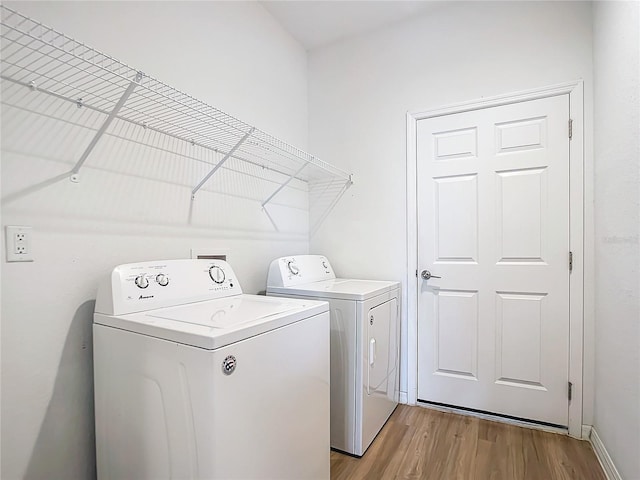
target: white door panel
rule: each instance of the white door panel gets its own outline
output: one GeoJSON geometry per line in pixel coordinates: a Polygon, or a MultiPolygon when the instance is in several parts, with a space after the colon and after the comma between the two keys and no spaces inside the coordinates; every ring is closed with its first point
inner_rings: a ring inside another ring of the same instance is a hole
{"type": "Polygon", "coordinates": [[[477,292],[470,291],[438,290],[434,297],[434,323],[435,373],[439,375],[465,377],[477,379],[477,346],[478,324],[477,319],[478,299],[477,292]],[[461,348],[444,348],[448,345],[458,344],[461,348]]]}
{"type": "Polygon", "coordinates": [[[417,129],[418,177],[418,260],[420,268],[442,277],[420,281],[418,312],[418,400],[464,407],[559,425],[568,424],[569,271],[568,266],[569,232],[569,142],[567,128],[569,105],[568,95],[564,95],[420,120],[417,129]]]}

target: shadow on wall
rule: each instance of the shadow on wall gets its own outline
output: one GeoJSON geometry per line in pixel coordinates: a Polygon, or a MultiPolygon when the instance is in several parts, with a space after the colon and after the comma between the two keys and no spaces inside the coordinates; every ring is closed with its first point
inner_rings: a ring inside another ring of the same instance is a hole
{"type": "Polygon", "coordinates": [[[95,445],[92,328],[95,300],[90,300],[79,306],[72,320],[62,353],[51,398],[25,474],[25,480],[69,480],[69,472],[76,472],[78,479],[96,479],[95,445]]]}

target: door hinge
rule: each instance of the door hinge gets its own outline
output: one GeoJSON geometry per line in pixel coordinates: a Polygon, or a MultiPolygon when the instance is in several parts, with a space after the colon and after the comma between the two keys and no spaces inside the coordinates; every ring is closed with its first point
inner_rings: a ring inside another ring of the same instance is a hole
{"type": "Polygon", "coordinates": [[[571,273],[573,269],[573,254],[570,250],[569,255],[569,272],[571,273]]]}
{"type": "Polygon", "coordinates": [[[569,119],[568,124],[568,130],[569,138],[571,141],[572,137],[572,128],[573,120],[571,119],[569,119]]]}
{"type": "Polygon", "coordinates": [[[571,401],[572,399],[572,386],[573,388],[572,382],[568,382],[568,400],[571,401]]]}
{"type": "Polygon", "coordinates": [[[416,268],[415,275],[417,279],[418,276],[418,271],[416,268]]]}

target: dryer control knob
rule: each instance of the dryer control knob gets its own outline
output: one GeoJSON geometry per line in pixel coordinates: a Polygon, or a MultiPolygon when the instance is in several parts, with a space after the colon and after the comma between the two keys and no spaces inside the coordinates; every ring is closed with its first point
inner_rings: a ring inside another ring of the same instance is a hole
{"type": "Polygon", "coordinates": [[[164,274],[159,274],[156,276],[156,280],[159,285],[163,286],[167,286],[169,282],[169,278],[164,274]]]}
{"type": "Polygon", "coordinates": [[[215,265],[209,268],[209,274],[211,278],[214,282],[218,284],[222,284],[225,280],[226,276],[224,270],[220,267],[215,265]]]}
{"type": "Polygon", "coordinates": [[[287,263],[287,267],[291,274],[296,275],[300,274],[299,273],[299,269],[297,265],[292,261],[290,261],[287,263]]]}
{"type": "Polygon", "coordinates": [[[136,285],[137,286],[142,289],[146,288],[149,286],[149,282],[147,278],[144,274],[137,276],[134,281],[136,285]]]}

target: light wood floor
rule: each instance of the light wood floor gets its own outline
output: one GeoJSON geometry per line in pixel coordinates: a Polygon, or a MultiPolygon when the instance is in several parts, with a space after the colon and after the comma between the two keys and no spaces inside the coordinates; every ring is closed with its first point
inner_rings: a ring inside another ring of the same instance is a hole
{"type": "Polygon", "coordinates": [[[377,479],[484,480],[555,480],[570,479],[575,480],[606,479],[589,443],[571,438],[567,436],[423,408],[400,405],[363,457],[359,459],[331,451],[331,480],[377,479]]]}

